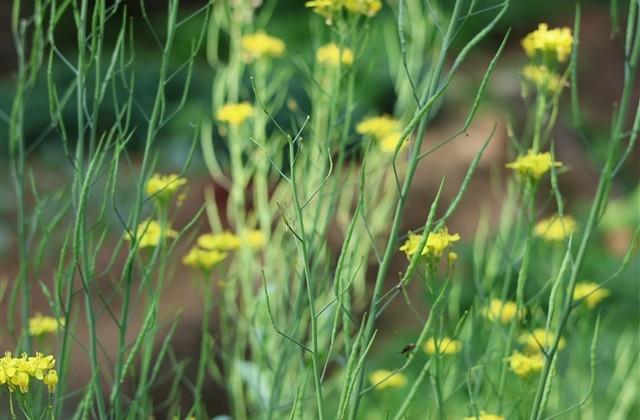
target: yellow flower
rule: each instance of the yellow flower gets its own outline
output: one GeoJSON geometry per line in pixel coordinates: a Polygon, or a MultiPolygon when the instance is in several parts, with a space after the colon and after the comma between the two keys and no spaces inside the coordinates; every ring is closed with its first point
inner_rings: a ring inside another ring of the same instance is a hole
{"type": "Polygon", "coordinates": [[[320,47],[316,53],[316,58],[319,64],[329,66],[337,67],[341,63],[346,66],[350,66],[353,64],[354,58],[352,50],[345,47],[341,50],[334,42],[320,47]]]}
{"type": "Polygon", "coordinates": [[[205,249],[212,250],[231,251],[239,248],[242,243],[241,238],[231,232],[225,231],[225,232],[218,234],[209,233],[200,235],[197,241],[198,246],[205,249]]]}
{"type": "Polygon", "coordinates": [[[517,306],[515,302],[511,301],[503,301],[496,298],[492,298],[488,306],[483,309],[482,313],[484,317],[491,321],[499,320],[502,324],[506,324],[510,323],[512,319],[516,316],[517,312],[517,306]]]}
{"type": "Polygon", "coordinates": [[[458,340],[454,340],[446,336],[436,341],[434,338],[427,339],[425,343],[423,348],[426,353],[433,356],[436,352],[436,343],[437,345],[439,354],[451,355],[457,353],[461,350],[462,346],[462,342],[458,340]]]}
{"type": "MultiPolygon", "coordinates": [[[[425,246],[422,252],[423,256],[439,258],[447,248],[460,239],[459,234],[449,234],[446,227],[438,231],[429,233],[425,246]]],[[[405,253],[409,260],[416,252],[421,239],[421,235],[413,234],[409,234],[408,238],[399,250],[405,253]]]]}
{"type": "Polygon", "coordinates": [[[55,388],[58,382],[58,376],[56,370],[52,369],[47,372],[47,373],[43,380],[43,383],[48,386],[48,391],[49,393],[53,393],[55,392],[55,388]]]}
{"type": "Polygon", "coordinates": [[[35,316],[29,319],[29,334],[32,336],[39,336],[43,335],[57,332],[64,327],[64,319],[58,319],[48,316],[44,316],[40,314],[36,314],[35,316]]]}
{"type": "Polygon", "coordinates": [[[550,152],[539,153],[535,153],[530,149],[527,154],[523,156],[519,156],[515,161],[507,164],[506,167],[514,170],[519,174],[523,176],[529,176],[535,179],[539,179],[553,167],[559,167],[563,165],[559,162],[553,161],[550,152]]]}
{"type": "Polygon", "coordinates": [[[343,0],[344,6],[347,10],[353,13],[361,14],[369,17],[373,17],[381,10],[382,6],[382,2],[379,0],[343,0]]]}
{"type": "MultiPolygon", "coordinates": [[[[397,132],[393,132],[386,135],[380,139],[379,144],[381,150],[386,153],[391,153],[395,152],[397,146],[401,139],[402,133],[398,131],[397,132]]],[[[402,150],[407,144],[406,139],[400,147],[402,150]]]]}
{"type": "Polygon", "coordinates": [[[480,411],[478,416],[468,416],[463,418],[463,420],[504,420],[506,419],[502,416],[493,414],[489,414],[484,411],[480,411]]]}
{"type": "Polygon", "coordinates": [[[257,249],[262,248],[265,243],[265,238],[263,233],[259,230],[247,230],[241,235],[241,239],[242,243],[252,248],[257,249]]]}
{"type": "Polygon", "coordinates": [[[161,202],[167,202],[181,187],[187,183],[186,179],[174,174],[163,175],[159,174],[155,174],[147,181],[146,188],[146,194],[161,202]]]}
{"type": "Polygon", "coordinates": [[[558,214],[549,218],[539,221],[534,228],[534,234],[548,241],[561,241],[576,231],[577,227],[577,222],[570,216],[560,217],[558,214]]]}
{"type": "Polygon", "coordinates": [[[610,291],[606,289],[600,287],[597,283],[593,282],[578,282],[574,290],[573,299],[575,301],[583,299],[589,309],[593,309],[604,299],[610,295],[610,291]]]}
{"type": "Polygon", "coordinates": [[[11,352],[5,352],[5,356],[0,358],[0,385],[7,384],[9,391],[13,392],[17,388],[21,393],[25,393],[29,391],[30,378],[32,377],[43,382],[48,385],[52,383],[49,388],[51,393],[52,385],[54,390],[57,382],[57,375],[54,370],[55,364],[55,358],[51,355],[45,357],[42,353],[38,353],[33,357],[28,357],[25,352],[19,357],[13,357],[11,352]],[[55,384],[54,379],[53,375],[55,375],[55,384]],[[50,374],[53,370],[54,374],[50,374]]]}
{"type": "MultiPolygon", "coordinates": [[[[527,352],[531,353],[535,353],[539,352],[541,347],[546,348],[550,347],[553,343],[555,334],[539,327],[530,333],[526,333],[520,336],[518,340],[520,344],[524,345],[527,352]]],[[[564,349],[566,345],[566,340],[561,336],[558,345],[558,350],[564,349]]]]}
{"type": "MultiPolygon", "coordinates": [[[[389,136],[394,135],[400,131],[400,122],[389,115],[383,115],[365,119],[356,126],[356,132],[362,135],[369,135],[381,141],[389,136]]],[[[397,137],[395,143],[400,139],[397,137]]],[[[387,140],[388,143],[391,140],[387,140]]]]}
{"type": "Polygon", "coordinates": [[[226,123],[232,126],[238,126],[244,122],[247,119],[253,115],[254,109],[250,103],[246,102],[242,102],[240,103],[233,103],[225,104],[216,111],[216,119],[221,122],[226,123]]]}
{"type": "Polygon", "coordinates": [[[573,42],[573,38],[571,33],[571,29],[566,27],[560,28],[549,29],[547,23],[540,23],[538,29],[528,34],[522,41],[522,46],[528,56],[532,57],[539,53],[553,55],[560,62],[565,62],[571,53],[573,42]]]}
{"type": "Polygon", "coordinates": [[[378,13],[382,7],[382,2],[379,0],[312,0],[305,2],[305,7],[312,8],[314,12],[324,17],[327,25],[331,25],[335,16],[340,13],[343,8],[352,13],[359,14],[371,17],[378,13]]]}
{"type": "Polygon", "coordinates": [[[535,66],[537,65],[527,65],[522,69],[522,74],[525,80],[531,82],[540,89],[547,91],[551,93],[555,93],[562,89],[564,86],[561,76],[549,70],[547,66],[543,65],[535,66]]]}
{"type": "Polygon", "coordinates": [[[544,366],[544,358],[543,354],[539,352],[527,355],[517,351],[514,351],[512,355],[507,360],[512,371],[518,376],[525,377],[540,372],[544,366]]]}
{"type": "Polygon", "coordinates": [[[29,369],[29,373],[37,379],[39,380],[43,380],[46,371],[55,367],[55,358],[51,355],[45,357],[42,353],[36,352],[35,357],[28,357],[29,369]]]}
{"type": "Polygon", "coordinates": [[[280,39],[269,35],[262,31],[261,31],[243,36],[241,41],[244,57],[248,63],[261,58],[281,56],[285,50],[285,43],[280,39]]]}
{"type": "Polygon", "coordinates": [[[407,379],[405,375],[401,373],[394,373],[388,370],[376,370],[369,375],[369,380],[373,386],[374,385],[377,390],[381,390],[385,388],[399,388],[405,386],[407,382],[407,379]]]}
{"type": "Polygon", "coordinates": [[[459,255],[455,252],[449,252],[447,256],[447,257],[449,264],[453,264],[454,263],[459,259],[459,255]]]}
{"type": "Polygon", "coordinates": [[[193,247],[183,258],[182,262],[186,265],[200,269],[204,271],[209,271],[217,264],[225,259],[227,254],[216,250],[208,250],[197,247],[193,247]]]}
{"type": "MultiPolygon", "coordinates": [[[[168,227],[163,228],[161,224],[154,220],[145,220],[139,224],[136,230],[136,235],[138,239],[140,248],[153,247],[158,245],[162,237],[168,238],[177,237],[177,232],[168,227]]],[[[131,234],[127,233],[125,237],[126,240],[132,240],[131,234]]]]}

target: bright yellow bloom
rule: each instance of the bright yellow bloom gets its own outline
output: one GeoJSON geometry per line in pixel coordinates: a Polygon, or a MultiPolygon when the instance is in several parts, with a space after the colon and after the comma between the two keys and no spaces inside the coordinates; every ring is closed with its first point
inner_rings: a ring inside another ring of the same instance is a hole
{"type": "Polygon", "coordinates": [[[556,93],[564,87],[564,84],[561,76],[549,70],[548,66],[542,65],[527,65],[522,69],[522,74],[525,80],[529,81],[542,90],[552,93],[556,93]]]}
{"type": "Polygon", "coordinates": [[[57,375],[54,370],[55,366],[55,358],[51,355],[45,357],[42,353],[38,353],[33,357],[28,357],[25,352],[19,357],[13,357],[11,352],[5,352],[5,356],[0,358],[0,385],[6,384],[11,392],[18,388],[22,394],[29,391],[30,378],[34,378],[43,382],[49,386],[49,390],[54,389],[57,382],[57,375]],[[53,378],[55,374],[55,384],[53,378]],[[50,374],[53,370],[54,374],[50,374]]]}
{"type": "MultiPolygon", "coordinates": [[[[398,131],[387,134],[379,140],[379,145],[381,150],[386,153],[391,153],[395,152],[397,146],[401,139],[402,133],[398,131]]],[[[400,147],[402,150],[407,144],[406,139],[400,147]]]]}
{"type": "Polygon", "coordinates": [[[251,62],[261,58],[274,57],[279,57],[285,52],[285,43],[280,39],[269,35],[262,31],[261,31],[243,36],[241,42],[245,61],[251,62]]]}
{"type": "Polygon", "coordinates": [[[503,301],[496,298],[492,298],[488,306],[482,309],[482,315],[490,321],[499,320],[503,324],[508,324],[515,317],[518,312],[516,303],[512,301],[503,301]]]}
{"type": "Polygon", "coordinates": [[[58,319],[48,316],[44,316],[40,314],[36,314],[35,316],[29,319],[29,334],[32,336],[39,336],[58,332],[62,328],[64,327],[64,319],[58,319]]]}
{"type": "MultiPolygon", "coordinates": [[[[177,232],[173,230],[168,226],[163,229],[162,225],[158,222],[154,220],[145,220],[139,224],[136,230],[136,235],[139,242],[138,248],[153,247],[158,245],[162,237],[169,238],[177,237],[177,232]]],[[[131,236],[128,232],[125,238],[127,240],[132,240],[131,236]]]]}
{"type": "Polygon", "coordinates": [[[262,248],[265,243],[265,237],[263,233],[259,230],[247,230],[241,235],[241,239],[242,243],[252,248],[257,249],[262,248]]]}
{"type": "Polygon", "coordinates": [[[181,177],[176,174],[160,175],[162,174],[155,174],[147,181],[146,188],[146,194],[161,202],[167,202],[181,187],[187,183],[186,179],[181,177]]]}
{"type": "Polygon", "coordinates": [[[238,126],[244,122],[247,119],[253,115],[254,109],[250,103],[246,102],[242,102],[240,103],[233,103],[225,104],[216,111],[216,119],[221,122],[226,123],[232,126],[238,126]]]}
{"type": "MultiPolygon", "coordinates": [[[[535,353],[539,352],[541,347],[546,348],[550,347],[553,343],[555,334],[539,327],[532,332],[523,334],[518,339],[519,343],[525,346],[525,350],[530,353],[535,353]]],[[[564,349],[566,345],[566,340],[561,336],[558,345],[558,350],[564,349]]]]}
{"type": "Polygon", "coordinates": [[[236,250],[241,246],[242,242],[241,238],[230,232],[226,231],[219,234],[208,233],[199,236],[197,243],[199,247],[210,250],[229,251],[236,250]]]}
{"type": "Polygon", "coordinates": [[[226,253],[216,250],[207,250],[196,246],[191,248],[187,255],[184,256],[182,261],[185,265],[198,268],[204,271],[208,271],[226,258],[226,253]]]}
{"type": "MultiPolygon", "coordinates": [[[[423,256],[439,258],[447,248],[448,248],[461,237],[457,234],[450,235],[446,227],[438,231],[429,233],[425,246],[422,251],[423,256]]],[[[416,253],[422,236],[415,234],[409,234],[408,238],[405,242],[399,249],[400,251],[404,252],[409,259],[416,253]]]]}
{"type": "Polygon", "coordinates": [[[593,309],[604,299],[610,295],[610,291],[606,289],[600,287],[597,283],[593,282],[578,282],[574,290],[573,300],[577,301],[583,299],[589,309],[593,309]]]}
{"type": "Polygon", "coordinates": [[[512,355],[507,360],[512,371],[518,376],[525,377],[540,372],[544,366],[544,358],[543,354],[539,352],[528,355],[517,351],[514,351],[512,355]]]}
{"type": "Polygon", "coordinates": [[[558,214],[549,218],[541,220],[535,225],[534,230],[535,235],[549,241],[561,241],[575,232],[577,228],[577,221],[570,216],[560,217],[558,214]]]}
{"type": "Polygon", "coordinates": [[[305,7],[312,8],[314,12],[324,17],[327,25],[331,25],[335,16],[340,13],[341,9],[343,8],[352,13],[359,14],[371,17],[378,13],[382,7],[382,2],[379,0],[312,0],[305,2],[305,7]]]}
{"type": "Polygon", "coordinates": [[[57,373],[55,369],[50,369],[47,373],[43,380],[43,383],[48,386],[48,391],[49,393],[53,393],[55,392],[55,388],[58,382],[58,377],[57,373]]]}
{"type": "Polygon", "coordinates": [[[493,414],[489,414],[484,411],[480,411],[478,416],[468,416],[463,418],[463,420],[504,420],[506,419],[502,416],[493,414]]]}
{"type": "Polygon", "coordinates": [[[436,341],[434,338],[427,339],[424,345],[423,350],[428,354],[433,356],[436,352],[436,343],[437,345],[439,354],[451,355],[458,353],[462,348],[462,341],[452,339],[446,336],[436,341]]]}
{"type": "Polygon", "coordinates": [[[520,156],[513,162],[507,164],[506,167],[514,170],[519,174],[523,176],[529,176],[535,179],[539,179],[553,167],[558,167],[562,166],[561,162],[554,162],[549,152],[536,153],[531,150],[529,150],[526,155],[520,156]]]}
{"type": "Polygon", "coordinates": [[[385,388],[399,388],[405,386],[407,382],[407,379],[405,375],[401,373],[394,373],[388,370],[376,370],[369,375],[369,380],[373,386],[374,385],[377,390],[381,390],[385,388]]]}
{"type": "Polygon", "coordinates": [[[354,56],[352,50],[349,48],[345,47],[341,50],[334,42],[320,47],[316,53],[316,59],[320,65],[336,67],[341,63],[346,66],[351,66],[354,61],[354,56]]]}
{"type": "MultiPolygon", "coordinates": [[[[399,132],[400,126],[400,122],[389,115],[383,115],[365,119],[356,126],[356,132],[362,135],[368,135],[382,141],[384,139],[389,136],[399,132]]],[[[400,139],[396,138],[396,143],[400,139]]]]}
{"type": "Polygon", "coordinates": [[[522,46],[528,56],[532,57],[539,53],[553,55],[560,62],[566,61],[572,51],[573,39],[570,28],[565,27],[561,28],[548,29],[547,23],[540,23],[538,29],[528,34],[522,41],[522,46]]]}

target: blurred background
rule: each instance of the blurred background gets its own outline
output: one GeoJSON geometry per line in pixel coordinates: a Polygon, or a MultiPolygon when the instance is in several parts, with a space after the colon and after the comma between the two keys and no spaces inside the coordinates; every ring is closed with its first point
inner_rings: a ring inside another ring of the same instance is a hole
{"type": "MultiPolygon", "coordinates": [[[[520,70],[527,60],[520,46],[520,39],[544,21],[551,26],[573,26],[575,3],[570,1],[513,0],[510,10],[491,36],[475,50],[457,76],[427,135],[427,144],[436,144],[455,132],[463,124],[485,69],[509,28],[511,33],[504,53],[499,61],[476,119],[469,133],[470,139],[462,144],[455,142],[440,150],[419,170],[403,227],[405,231],[420,225],[442,175],[448,175],[445,199],[452,197],[477,149],[493,126],[497,124],[496,134],[469,191],[449,227],[463,236],[459,278],[464,279],[471,269],[471,244],[463,240],[473,236],[483,211],[495,223],[504,193],[504,164],[510,160],[508,126],[518,132],[522,131],[529,102],[522,94],[520,70]]],[[[624,54],[621,40],[624,6],[612,11],[608,1],[582,1],[582,33],[579,42],[578,87],[582,106],[583,136],[574,131],[568,89],[563,95],[561,111],[554,134],[558,159],[571,169],[561,179],[570,212],[582,220],[596,186],[598,169],[603,162],[613,110],[621,92],[624,54]]],[[[623,168],[613,191],[612,200],[585,267],[585,276],[596,281],[615,271],[640,220],[640,153],[636,150],[623,168]]],[[[10,28],[11,0],[2,0],[0,6],[0,169],[0,226],[0,280],[10,280],[15,274],[15,214],[13,188],[8,167],[7,116],[10,112],[15,82],[16,61],[10,28]]],[[[42,87],[28,98],[26,140],[29,166],[38,180],[40,191],[55,191],[70,178],[72,169],[50,124],[46,80],[38,80],[42,87]]],[[[155,144],[159,151],[159,169],[166,172],[179,171],[189,153],[195,124],[202,118],[211,118],[211,89],[214,73],[203,50],[196,60],[188,101],[184,110],[161,131],[155,144]]],[[[358,69],[371,82],[357,85],[356,120],[372,113],[392,113],[395,99],[390,67],[402,64],[387,62],[385,49],[391,35],[395,34],[393,13],[387,6],[372,22],[371,48],[358,69]]],[[[141,18],[143,11],[138,0],[127,2],[134,30],[136,87],[134,93],[139,110],[151,107],[155,90],[157,67],[158,48],[148,24],[141,18]]],[[[288,60],[309,59],[314,53],[311,44],[311,15],[301,0],[281,0],[266,29],[269,33],[286,40],[288,60]]],[[[640,323],[638,304],[640,268],[636,257],[630,269],[617,281],[610,285],[612,293],[603,310],[606,324],[612,328],[602,330],[601,343],[607,343],[607,334],[613,336],[640,323]]],[[[189,195],[182,207],[186,222],[202,203],[202,187],[212,182],[198,152],[187,174],[190,181],[189,195]]],[[[392,310],[387,310],[384,321],[385,341],[399,352],[413,326],[412,321],[395,318],[392,310]]],[[[188,22],[177,34],[174,62],[179,63],[189,57],[192,40],[198,36],[203,23],[201,16],[188,22]]],[[[146,0],[146,11],[155,30],[162,32],[166,14],[166,0],[146,0]]],[[[288,96],[305,110],[305,79],[301,71],[291,77],[288,96]]],[[[68,33],[59,28],[57,36],[58,48],[69,58],[74,58],[75,34],[70,23],[68,33]]],[[[129,145],[129,173],[134,174],[143,134],[141,130],[129,145]]],[[[179,13],[184,17],[201,9],[205,1],[182,0],[179,13]]],[[[73,75],[58,62],[52,73],[57,83],[64,87],[73,75]]],[[[179,75],[168,87],[169,100],[177,104],[180,100],[182,82],[179,75]]],[[[472,33],[484,23],[484,15],[479,15],[464,29],[472,33]]],[[[106,127],[115,111],[106,104],[101,121],[106,127]]],[[[67,127],[73,132],[76,111],[69,105],[67,127]]],[[[47,277],[54,268],[55,260],[45,261],[42,276],[47,277]]],[[[603,363],[616,364],[604,350],[600,355],[603,363]]],[[[132,114],[134,126],[145,117],[141,112],[132,114]]],[[[120,188],[126,191],[127,176],[122,177],[120,188]]],[[[639,102],[637,82],[632,104],[639,102]]],[[[189,297],[177,295],[176,299],[188,301],[189,297]]],[[[216,148],[224,148],[222,142],[217,139],[216,148]]],[[[388,353],[380,353],[380,358],[390,357],[388,353]]]]}

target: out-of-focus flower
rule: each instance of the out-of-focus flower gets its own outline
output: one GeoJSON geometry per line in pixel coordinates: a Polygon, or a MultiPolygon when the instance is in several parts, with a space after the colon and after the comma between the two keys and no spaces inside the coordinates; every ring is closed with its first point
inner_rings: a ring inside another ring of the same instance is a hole
{"type": "Polygon", "coordinates": [[[215,266],[226,258],[226,253],[215,250],[207,250],[196,246],[192,248],[182,260],[185,265],[200,269],[206,272],[211,270],[215,266]]]}
{"type": "Polygon", "coordinates": [[[523,68],[522,73],[524,79],[530,82],[542,90],[552,93],[556,93],[564,87],[565,85],[560,75],[550,71],[548,67],[544,65],[527,65],[523,68]]]}
{"type": "Polygon", "coordinates": [[[336,15],[337,15],[344,9],[350,13],[359,14],[371,17],[378,13],[382,7],[382,2],[379,0],[312,0],[305,2],[305,7],[310,8],[316,13],[324,17],[326,25],[331,25],[336,15]]]}
{"type": "MultiPolygon", "coordinates": [[[[402,134],[399,130],[388,134],[383,137],[379,140],[379,146],[382,151],[386,153],[394,153],[398,145],[401,140],[402,134]]],[[[405,147],[409,143],[405,140],[400,147],[401,149],[405,147]]]]}
{"type": "Polygon", "coordinates": [[[496,298],[492,298],[488,306],[482,309],[482,315],[490,321],[499,320],[503,324],[507,324],[511,322],[518,312],[516,303],[512,301],[503,301],[496,298]]]}
{"type": "Polygon", "coordinates": [[[565,62],[571,53],[573,42],[573,38],[571,33],[571,29],[566,27],[560,28],[549,29],[547,23],[540,23],[538,29],[528,34],[522,41],[522,46],[528,56],[533,57],[537,54],[548,54],[552,56],[560,62],[565,62]]]}
{"type": "MultiPolygon", "coordinates": [[[[555,334],[539,327],[530,333],[526,333],[520,336],[518,340],[520,344],[525,345],[525,350],[529,353],[535,353],[539,352],[541,348],[549,348],[553,343],[555,334]]],[[[558,345],[558,350],[563,350],[566,346],[566,340],[561,336],[558,345]]]]}
{"type": "Polygon", "coordinates": [[[242,102],[240,103],[233,103],[225,104],[216,111],[216,119],[221,122],[226,123],[232,126],[238,126],[254,114],[254,108],[249,102],[242,102]]]}
{"type": "Polygon", "coordinates": [[[407,382],[407,379],[405,375],[399,372],[394,374],[392,371],[380,369],[373,372],[369,375],[369,380],[372,385],[375,385],[376,390],[381,390],[385,388],[399,388],[405,386],[407,382]]]}
{"type": "Polygon", "coordinates": [[[543,354],[539,352],[527,355],[517,351],[514,351],[512,355],[507,359],[511,369],[515,374],[524,378],[541,371],[544,366],[544,358],[543,354]]]}
{"type": "Polygon", "coordinates": [[[520,156],[513,162],[507,164],[506,167],[515,170],[520,176],[527,176],[535,179],[539,179],[553,167],[558,167],[562,166],[561,162],[553,161],[550,152],[536,153],[531,150],[529,150],[526,155],[520,156]]]}
{"type": "Polygon", "coordinates": [[[230,251],[238,249],[241,245],[242,241],[240,237],[231,232],[225,231],[225,232],[218,234],[209,233],[200,235],[197,241],[198,246],[205,249],[211,250],[230,251]]]}
{"type": "Polygon", "coordinates": [[[597,283],[593,282],[580,282],[576,284],[573,295],[573,300],[575,301],[583,299],[588,308],[591,309],[595,308],[601,301],[610,295],[610,291],[606,289],[600,287],[597,283]]]}
{"type": "MultiPolygon", "coordinates": [[[[136,236],[139,242],[138,244],[139,248],[153,247],[158,245],[162,237],[169,238],[176,237],[178,233],[167,226],[163,228],[161,224],[154,220],[145,220],[139,224],[136,230],[136,236]]],[[[128,232],[125,238],[127,240],[133,240],[131,236],[128,232]]]]}
{"type": "Polygon", "coordinates": [[[388,115],[382,115],[368,118],[361,121],[356,127],[356,132],[362,135],[369,135],[377,139],[381,140],[388,136],[399,132],[400,126],[400,122],[396,119],[388,115]]]}
{"type": "Polygon", "coordinates": [[[241,234],[240,238],[242,243],[250,247],[255,249],[259,249],[263,247],[265,243],[265,237],[263,233],[259,230],[246,230],[241,234]]]}
{"type": "Polygon", "coordinates": [[[462,341],[452,339],[446,336],[445,336],[437,340],[432,337],[427,339],[425,343],[423,348],[426,353],[430,355],[436,354],[436,346],[439,354],[450,355],[458,353],[462,348],[462,341]]]}
{"type": "Polygon", "coordinates": [[[351,66],[354,61],[354,56],[352,50],[349,48],[345,47],[341,50],[334,42],[323,46],[319,47],[316,53],[316,58],[319,64],[326,66],[335,67],[339,66],[341,63],[346,66],[351,66]]]}
{"type": "Polygon", "coordinates": [[[566,215],[563,217],[556,215],[549,218],[543,219],[536,224],[534,228],[534,234],[548,241],[562,241],[577,230],[577,221],[570,216],[566,215]]]}
{"type": "MultiPolygon", "coordinates": [[[[460,236],[457,234],[449,234],[449,233],[446,227],[437,231],[429,233],[425,246],[422,251],[423,256],[439,258],[447,248],[448,248],[456,241],[460,240],[460,236]]],[[[408,238],[399,250],[405,253],[405,254],[409,260],[417,251],[421,239],[421,235],[413,234],[409,234],[408,238]]]]}
{"type": "Polygon", "coordinates": [[[280,57],[284,52],[286,47],[284,42],[279,38],[268,35],[263,30],[255,33],[243,36],[241,42],[245,61],[251,62],[261,58],[280,57]]]}
{"type": "Polygon", "coordinates": [[[484,411],[480,411],[478,416],[468,416],[463,418],[463,420],[505,420],[505,417],[498,415],[494,414],[490,414],[484,411]]]}
{"type": "Polygon", "coordinates": [[[162,174],[155,174],[147,181],[146,190],[148,196],[152,197],[161,203],[167,203],[180,188],[187,183],[187,180],[176,174],[160,175],[162,174]]]}
{"type": "Polygon", "coordinates": [[[39,336],[48,334],[52,334],[57,332],[64,327],[64,319],[59,319],[47,316],[44,316],[40,314],[37,314],[29,319],[29,334],[32,336],[39,336]]]}

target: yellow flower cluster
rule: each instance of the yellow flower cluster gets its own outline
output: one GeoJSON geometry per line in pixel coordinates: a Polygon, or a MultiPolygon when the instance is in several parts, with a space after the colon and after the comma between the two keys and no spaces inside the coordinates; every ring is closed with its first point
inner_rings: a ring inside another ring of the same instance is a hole
{"type": "Polygon", "coordinates": [[[508,358],[509,365],[512,371],[517,375],[521,377],[527,377],[532,374],[540,372],[544,366],[544,358],[543,354],[539,352],[531,354],[526,354],[516,351],[514,351],[512,355],[508,358]]]}
{"type": "MultiPolygon", "coordinates": [[[[153,247],[158,245],[161,238],[172,238],[177,236],[177,232],[168,226],[164,227],[157,221],[148,219],[140,222],[136,230],[136,236],[139,242],[139,248],[153,247]]],[[[125,239],[129,241],[133,239],[131,234],[127,233],[125,239]]]]}
{"type": "Polygon", "coordinates": [[[482,313],[485,318],[492,322],[496,320],[503,324],[507,324],[511,322],[518,312],[516,303],[512,301],[503,301],[496,298],[492,298],[488,306],[482,309],[482,313]]]}
{"type": "Polygon", "coordinates": [[[254,114],[254,108],[249,102],[242,102],[240,103],[230,103],[224,105],[217,110],[215,115],[217,120],[223,123],[227,123],[232,126],[238,126],[254,114]]]}
{"type": "Polygon", "coordinates": [[[606,289],[599,287],[601,286],[594,282],[578,282],[574,290],[573,299],[575,301],[584,299],[584,301],[588,308],[591,309],[595,308],[601,301],[610,295],[610,291],[606,289]]]}
{"type": "Polygon", "coordinates": [[[263,233],[258,230],[248,230],[239,235],[226,231],[218,234],[208,233],[199,236],[196,244],[183,259],[183,264],[193,267],[198,268],[204,271],[208,271],[220,262],[226,258],[228,252],[233,251],[244,245],[251,248],[256,249],[262,248],[266,242],[263,233]]]}
{"type": "Polygon", "coordinates": [[[324,17],[326,24],[331,25],[335,17],[343,10],[345,10],[351,13],[363,15],[370,17],[374,16],[382,9],[382,2],[379,0],[312,0],[305,2],[305,7],[311,8],[316,13],[324,17]]]}
{"type": "Polygon", "coordinates": [[[382,369],[372,372],[369,376],[369,380],[372,385],[374,385],[377,390],[381,390],[385,388],[400,388],[406,385],[407,379],[405,375],[401,373],[394,373],[391,371],[382,369]]]}
{"type": "Polygon", "coordinates": [[[524,79],[530,82],[537,87],[550,93],[555,93],[561,90],[564,86],[561,76],[553,72],[545,65],[527,65],[523,68],[522,73],[524,79]]]}
{"type": "Polygon", "coordinates": [[[452,355],[458,353],[462,348],[462,341],[452,339],[446,336],[436,340],[432,337],[426,340],[423,349],[428,355],[432,355],[436,354],[436,346],[439,354],[452,355]]]}
{"type": "Polygon", "coordinates": [[[176,174],[169,174],[165,175],[159,174],[155,174],[147,181],[146,188],[146,194],[155,199],[160,203],[167,203],[181,187],[187,183],[187,180],[176,174]]]}
{"type": "Polygon", "coordinates": [[[374,137],[378,142],[380,149],[384,152],[389,153],[394,152],[398,144],[401,140],[402,133],[400,123],[399,121],[387,115],[383,115],[365,119],[356,126],[357,133],[374,137]]]}
{"type": "Polygon", "coordinates": [[[56,333],[64,327],[64,319],[59,319],[47,316],[44,316],[40,314],[36,314],[35,316],[29,319],[29,334],[32,336],[40,336],[48,334],[56,333]]]}
{"type": "Polygon", "coordinates": [[[486,413],[485,411],[480,411],[478,416],[468,416],[463,418],[463,420],[505,420],[505,417],[498,415],[486,413]]]}
{"type": "MultiPolygon", "coordinates": [[[[457,234],[450,235],[446,227],[434,232],[429,233],[425,246],[422,251],[422,256],[438,258],[442,256],[443,252],[455,242],[459,240],[460,236],[457,234]]],[[[408,238],[399,250],[405,253],[405,254],[409,260],[416,252],[420,243],[421,235],[413,234],[409,234],[408,238]]]]}
{"type": "Polygon", "coordinates": [[[260,58],[279,57],[285,52],[285,43],[280,39],[269,35],[262,31],[254,33],[243,36],[241,41],[243,52],[243,57],[246,62],[252,62],[260,58]]]}
{"type": "Polygon", "coordinates": [[[563,240],[575,232],[577,228],[577,221],[570,216],[560,217],[558,214],[549,218],[544,219],[538,222],[534,227],[534,234],[548,241],[555,242],[561,241],[563,240]]]}
{"type": "MultiPolygon", "coordinates": [[[[546,330],[547,329],[538,328],[529,333],[522,334],[518,340],[520,344],[524,345],[527,353],[532,354],[540,352],[541,348],[549,348],[553,343],[555,334],[546,330]]],[[[558,350],[563,350],[566,346],[566,340],[561,336],[558,345],[558,350]]]]}
{"type": "Polygon", "coordinates": [[[354,56],[352,50],[349,48],[345,47],[341,49],[336,43],[329,43],[318,48],[316,55],[316,59],[318,63],[324,66],[336,67],[342,64],[346,66],[351,66],[354,61],[354,56]]]}
{"type": "Polygon", "coordinates": [[[47,386],[50,393],[55,392],[55,387],[58,382],[58,376],[55,367],[55,360],[52,355],[46,356],[38,352],[33,356],[28,356],[25,352],[19,357],[13,357],[11,352],[5,352],[5,356],[0,358],[0,386],[7,384],[9,391],[13,392],[17,388],[22,393],[27,393],[29,389],[30,378],[34,378],[41,381],[47,386]]]}
{"type": "Polygon", "coordinates": [[[561,162],[553,161],[550,152],[536,153],[533,150],[529,150],[527,154],[523,156],[519,156],[515,161],[507,164],[506,167],[515,170],[520,176],[530,177],[534,179],[539,179],[553,167],[558,167],[563,166],[561,162]]]}
{"type": "Polygon", "coordinates": [[[566,27],[550,29],[546,23],[540,23],[538,29],[528,34],[522,41],[522,46],[528,56],[533,57],[538,53],[551,55],[560,62],[566,61],[572,51],[573,39],[571,29],[566,27]]]}

